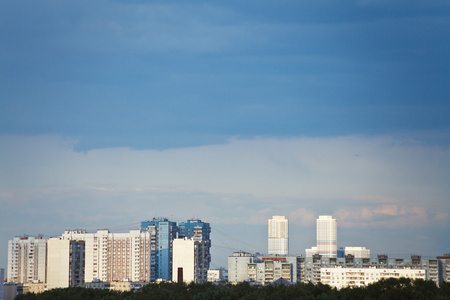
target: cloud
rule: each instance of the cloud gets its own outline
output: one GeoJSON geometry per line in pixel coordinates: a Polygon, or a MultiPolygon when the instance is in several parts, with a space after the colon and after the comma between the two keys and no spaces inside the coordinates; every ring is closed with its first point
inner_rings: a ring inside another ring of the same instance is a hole
{"type": "MultiPolygon", "coordinates": [[[[23,233],[55,235],[68,228],[87,228],[91,230],[108,227],[125,231],[139,226],[139,221],[163,215],[179,222],[196,216],[220,228],[233,228],[245,240],[256,245],[265,239],[267,220],[274,215],[286,215],[293,230],[305,231],[305,235],[292,232],[298,241],[291,245],[297,249],[303,249],[314,245],[313,237],[317,215],[332,214],[338,221],[338,226],[344,231],[360,232],[366,230],[412,231],[426,228],[438,231],[449,226],[448,183],[442,178],[450,178],[450,149],[413,143],[386,136],[347,136],[327,138],[294,137],[287,139],[260,138],[252,139],[233,139],[225,144],[173,149],[163,151],[122,148],[97,149],[85,152],[74,151],[76,142],[56,136],[0,136],[0,166],[1,242],[23,233]],[[237,225],[248,226],[249,230],[240,232],[237,225]],[[21,220],[20,224],[9,226],[15,220],[21,220]],[[300,241],[309,245],[298,245],[300,241]]],[[[440,237],[429,236],[431,245],[440,237]]]]}
{"type": "MultiPolygon", "coordinates": [[[[273,214],[288,213],[303,219],[302,224],[310,224],[313,213],[318,207],[309,201],[314,198],[317,203],[328,201],[331,208],[337,205],[332,201],[342,201],[348,205],[372,205],[359,210],[357,215],[366,218],[377,216],[400,216],[412,213],[421,218],[426,218],[420,207],[426,201],[431,210],[437,211],[439,207],[449,208],[446,196],[449,190],[444,179],[450,177],[450,168],[446,163],[450,158],[450,151],[445,148],[408,143],[385,136],[376,137],[350,136],[327,138],[254,139],[250,140],[234,139],[225,144],[166,150],[162,151],[121,148],[98,149],[82,153],[73,151],[75,143],[55,136],[27,137],[2,136],[0,142],[7,147],[0,148],[0,156],[3,167],[0,175],[3,180],[1,184],[2,201],[10,201],[15,196],[26,201],[28,191],[51,198],[62,194],[95,191],[113,193],[164,194],[176,194],[187,195],[206,194],[217,195],[217,202],[226,202],[235,195],[243,199],[244,205],[262,204],[271,208],[273,214]],[[355,158],[354,153],[361,154],[355,158]]],[[[347,216],[345,212],[341,211],[342,217],[347,216]]]]}
{"type": "Polygon", "coordinates": [[[339,226],[351,228],[361,227],[366,228],[421,228],[438,226],[442,226],[442,222],[449,224],[450,220],[447,213],[442,213],[424,206],[405,204],[407,205],[376,205],[372,206],[343,208],[339,209],[333,214],[339,221],[339,226]]]}

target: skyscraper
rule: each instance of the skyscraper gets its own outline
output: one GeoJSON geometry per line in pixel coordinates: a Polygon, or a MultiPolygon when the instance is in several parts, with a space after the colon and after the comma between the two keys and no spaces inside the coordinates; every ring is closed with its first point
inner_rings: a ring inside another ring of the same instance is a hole
{"type": "Polygon", "coordinates": [[[320,217],[316,220],[317,228],[317,252],[323,257],[337,257],[337,224],[336,219],[333,219],[332,216],[325,215],[320,217]]]}
{"type": "Polygon", "coordinates": [[[268,254],[272,254],[287,255],[289,252],[288,226],[288,220],[283,216],[273,216],[273,218],[268,220],[268,254]]]}
{"type": "Polygon", "coordinates": [[[150,280],[154,281],[157,279],[172,280],[172,270],[173,248],[173,240],[177,237],[178,229],[176,222],[172,222],[165,218],[153,218],[153,221],[145,221],[141,222],[141,231],[150,231],[151,241],[151,246],[150,251],[151,255],[150,268],[150,280]]]}

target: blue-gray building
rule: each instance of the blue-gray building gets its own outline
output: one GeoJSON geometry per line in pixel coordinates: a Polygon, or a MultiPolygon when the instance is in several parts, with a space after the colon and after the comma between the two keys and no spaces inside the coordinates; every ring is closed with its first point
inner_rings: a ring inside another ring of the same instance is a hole
{"type": "Polygon", "coordinates": [[[150,281],[154,281],[158,279],[168,280],[172,280],[172,269],[173,247],[173,239],[177,238],[178,228],[176,222],[172,222],[165,218],[153,218],[153,220],[141,222],[141,231],[149,231],[151,235],[151,246],[150,253],[151,257],[150,262],[150,281]]]}
{"type": "Polygon", "coordinates": [[[206,263],[205,264],[202,269],[208,270],[210,266],[211,258],[210,250],[211,246],[211,240],[210,238],[211,228],[209,223],[205,223],[198,219],[191,219],[186,222],[182,222],[178,224],[179,230],[179,238],[187,238],[203,242],[205,246],[203,248],[204,250],[202,262],[206,263]]]}
{"type": "Polygon", "coordinates": [[[198,219],[192,219],[185,222],[179,223],[178,228],[179,226],[179,238],[191,238],[195,240],[199,240],[209,242],[210,244],[210,236],[211,230],[210,225],[209,223],[205,223],[198,219]]]}

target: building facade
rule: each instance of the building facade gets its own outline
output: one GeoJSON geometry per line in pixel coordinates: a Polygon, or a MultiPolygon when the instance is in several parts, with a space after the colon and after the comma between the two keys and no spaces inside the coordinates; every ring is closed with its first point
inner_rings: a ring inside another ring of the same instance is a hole
{"type": "Polygon", "coordinates": [[[8,276],[7,281],[10,282],[20,283],[39,282],[46,282],[46,278],[47,240],[40,236],[36,237],[28,236],[16,237],[8,241],[8,257],[7,272],[8,276]]]}
{"type": "Polygon", "coordinates": [[[370,249],[368,249],[364,247],[345,247],[344,250],[344,258],[346,254],[347,255],[352,255],[356,258],[370,258],[370,249]]]}
{"type": "Polygon", "coordinates": [[[61,239],[85,241],[85,273],[84,282],[90,282],[100,281],[107,282],[119,281],[138,282],[150,282],[150,233],[139,230],[131,230],[126,233],[110,233],[108,229],[99,230],[95,233],[88,233],[84,230],[66,230],[61,239]]]}
{"type": "Polygon", "coordinates": [[[183,238],[185,239],[174,239],[173,244],[172,281],[177,282],[182,282],[191,283],[189,282],[201,283],[207,281],[208,270],[209,266],[209,247],[205,241],[183,238]]]}
{"type": "Polygon", "coordinates": [[[209,269],[207,272],[207,281],[210,282],[216,282],[225,281],[224,270],[224,269],[220,268],[222,269],[209,269]]]}
{"type": "Polygon", "coordinates": [[[348,255],[344,258],[324,258],[317,254],[310,258],[302,258],[301,269],[301,282],[321,283],[326,283],[336,287],[349,286],[358,286],[370,283],[377,278],[400,277],[408,275],[411,278],[419,278],[432,281],[438,284],[438,280],[437,263],[435,259],[423,259],[417,255],[412,255],[409,259],[399,258],[390,258],[386,255],[379,255],[375,258],[356,258],[352,255],[348,255]],[[364,271],[349,271],[349,274],[339,273],[342,280],[338,282],[336,278],[336,272],[347,272],[348,269],[362,270],[364,271]],[[335,269],[339,271],[325,271],[331,273],[324,276],[324,269],[335,269]],[[363,275],[357,276],[350,272],[358,272],[363,275]],[[408,272],[408,270],[414,270],[414,272],[408,272]],[[366,271],[368,270],[378,270],[376,271],[366,271]],[[356,279],[351,279],[350,277],[354,278],[359,277],[356,279]],[[399,270],[407,270],[405,271],[397,271],[399,270]],[[364,280],[360,279],[364,276],[364,280]]]}
{"type": "Polygon", "coordinates": [[[191,219],[186,222],[182,222],[178,224],[178,239],[192,239],[201,242],[201,259],[197,260],[199,264],[198,266],[200,274],[203,274],[197,276],[197,282],[201,282],[205,280],[207,276],[207,270],[209,269],[211,260],[210,247],[211,249],[211,241],[210,236],[211,232],[211,228],[209,223],[205,223],[198,219],[191,219]]]}
{"type": "Polygon", "coordinates": [[[178,232],[178,227],[176,222],[172,222],[165,218],[155,218],[151,221],[145,221],[141,222],[141,230],[150,232],[151,241],[150,254],[151,252],[150,263],[150,281],[156,281],[157,279],[166,280],[172,280],[172,270],[173,248],[173,240],[177,238],[178,232]]]}
{"type": "Polygon", "coordinates": [[[423,269],[390,269],[382,268],[384,269],[368,268],[321,268],[321,283],[329,285],[338,289],[345,287],[362,287],[378,281],[382,279],[403,277],[413,279],[426,279],[426,271],[423,269]]]}
{"type": "Polygon", "coordinates": [[[317,253],[323,257],[337,257],[337,224],[336,219],[333,219],[332,216],[321,216],[316,220],[317,232],[317,253]]]}
{"type": "Polygon", "coordinates": [[[83,241],[67,240],[59,238],[51,238],[48,240],[47,267],[47,289],[73,287],[82,286],[84,283],[85,257],[85,242],[83,241]]]}
{"type": "Polygon", "coordinates": [[[2,268],[0,268],[0,300],[4,300],[4,284],[5,274],[5,270],[2,268]]]}
{"type": "Polygon", "coordinates": [[[440,274],[439,278],[439,282],[445,281],[446,282],[450,282],[450,254],[445,254],[441,256],[438,256],[436,259],[438,260],[439,274],[440,274]]]}
{"type": "Polygon", "coordinates": [[[238,252],[231,253],[233,255],[228,257],[228,281],[232,283],[236,283],[241,282],[248,279],[248,264],[251,263],[261,262],[257,257],[257,256],[247,252],[242,251],[238,252]]]}
{"type": "Polygon", "coordinates": [[[268,255],[287,255],[289,252],[289,231],[288,220],[283,216],[273,216],[273,218],[268,220],[268,255]]]}

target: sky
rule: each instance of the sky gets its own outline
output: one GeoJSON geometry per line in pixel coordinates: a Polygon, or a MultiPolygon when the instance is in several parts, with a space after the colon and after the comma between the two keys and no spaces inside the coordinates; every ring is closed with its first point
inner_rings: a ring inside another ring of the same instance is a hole
{"type": "Polygon", "coordinates": [[[315,219],[320,215],[333,215],[338,223],[338,246],[366,246],[375,254],[406,257],[413,253],[428,257],[450,252],[448,233],[450,217],[450,1],[377,0],[307,1],[45,1],[0,1],[0,267],[7,268],[7,240],[23,235],[57,236],[67,229],[82,228],[92,232],[104,227],[118,233],[139,227],[141,221],[163,216],[178,222],[197,217],[212,225],[212,267],[225,266],[232,251],[267,252],[267,220],[274,215],[285,215],[290,221],[290,254],[302,254],[315,244],[315,219]]]}

